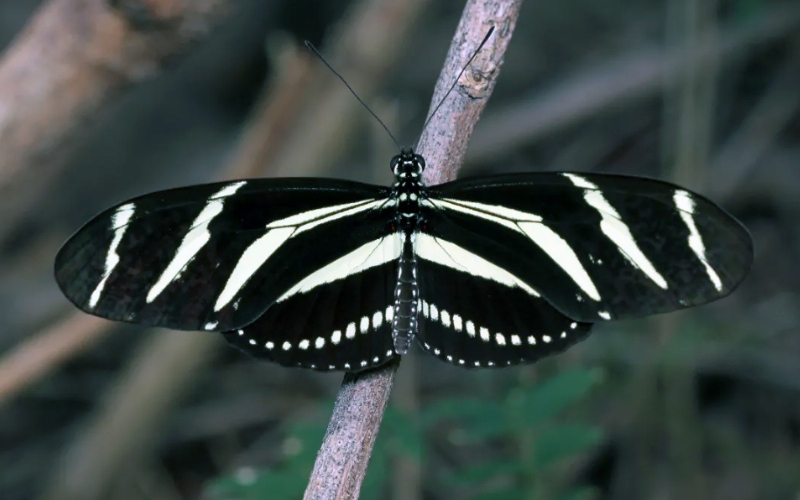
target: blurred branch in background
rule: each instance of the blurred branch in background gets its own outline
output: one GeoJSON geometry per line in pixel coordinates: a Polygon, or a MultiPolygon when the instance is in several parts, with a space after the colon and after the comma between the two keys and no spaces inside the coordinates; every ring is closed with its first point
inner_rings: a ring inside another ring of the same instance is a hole
{"type": "MultiPolygon", "coordinates": [[[[340,24],[329,38],[330,42],[321,48],[326,58],[368,104],[374,92],[384,84],[391,68],[396,64],[408,37],[413,35],[413,29],[419,16],[430,0],[363,0],[352,4],[347,21],[340,24]]],[[[271,151],[270,164],[270,176],[319,175],[327,171],[345,152],[358,124],[368,116],[351,94],[322,63],[315,65],[310,88],[301,107],[293,117],[290,128],[271,151]]]]}
{"type": "Polygon", "coordinates": [[[757,162],[774,142],[800,108],[800,93],[798,89],[800,78],[800,36],[795,35],[785,61],[767,92],[763,95],[739,128],[728,138],[716,154],[710,167],[710,176],[719,180],[708,186],[711,196],[722,198],[730,196],[736,188],[741,186],[750,171],[756,166],[757,162]]]}
{"type": "MultiPolygon", "coordinates": [[[[717,108],[716,96],[721,70],[717,17],[717,0],[669,0],[666,22],[667,44],[679,49],[683,60],[692,61],[693,55],[705,51],[707,55],[701,64],[686,64],[676,79],[669,79],[664,87],[662,157],[662,175],[676,184],[703,192],[707,176],[710,153],[714,145],[714,113],[717,108]]],[[[693,388],[693,379],[697,369],[695,356],[690,356],[685,367],[665,367],[663,361],[674,349],[678,338],[686,335],[685,314],[661,315],[647,322],[658,336],[657,346],[658,354],[652,365],[641,372],[635,388],[644,392],[634,397],[644,405],[638,409],[639,418],[634,425],[643,437],[655,435],[662,431],[665,436],[670,464],[665,477],[653,474],[654,468],[645,466],[650,461],[648,450],[637,443],[633,447],[639,455],[633,459],[642,472],[639,482],[639,491],[668,490],[672,496],[689,500],[703,500],[709,497],[709,484],[703,470],[703,455],[704,443],[699,410],[693,388]]]]}
{"type": "Polygon", "coordinates": [[[48,375],[55,368],[71,357],[78,351],[83,350],[107,333],[112,325],[109,321],[88,315],[82,312],[76,312],[9,351],[0,358],[0,408],[15,395],[36,381],[48,375]]]}
{"type": "Polygon", "coordinates": [[[529,144],[579,123],[602,112],[637,103],[647,98],[656,96],[666,85],[679,79],[689,68],[702,66],[713,60],[723,62],[732,58],[741,58],[758,45],[787,36],[800,25],[800,8],[796,3],[783,7],[771,9],[764,15],[749,22],[719,29],[719,34],[706,34],[697,43],[698,51],[687,54],[682,47],[663,49],[661,45],[635,50],[619,57],[585,69],[552,84],[550,89],[538,91],[505,109],[496,110],[487,116],[478,127],[467,158],[468,163],[486,162],[496,155],[522,145],[529,144]]]}
{"type": "Polygon", "coordinates": [[[166,63],[187,51],[209,34],[213,28],[229,16],[237,3],[233,0],[206,0],[186,3],[167,0],[112,2],[80,0],[51,0],[41,6],[28,25],[7,50],[0,65],[0,150],[4,154],[0,168],[0,210],[4,215],[0,228],[0,244],[4,242],[23,214],[31,210],[49,186],[49,182],[65,165],[86,131],[85,125],[130,85],[158,75],[166,63]],[[115,4],[125,6],[116,10],[115,4]]]}
{"type": "Polygon", "coordinates": [[[142,470],[142,464],[151,461],[150,453],[161,438],[161,431],[167,424],[171,414],[181,403],[183,394],[193,386],[202,368],[207,365],[221,341],[216,335],[198,335],[194,332],[170,332],[154,329],[138,353],[132,358],[129,366],[112,386],[99,411],[86,424],[86,431],[63,452],[61,465],[50,479],[45,492],[40,498],[56,500],[108,498],[110,490],[118,483],[129,481],[142,470]]]}
{"type": "MultiPolygon", "coordinates": [[[[428,184],[455,179],[457,170],[462,163],[472,131],[495,86],[501,64],[517,20],[521,0],[467,0],[440,75],[429,107],[431,111],[439,104],[453,84],[453,80],[461,71],[491,27],[495,26],[495,32],[464,74],[455,89],[441,106],[421,137],[417,153],[426,158],[428,167],[422,175],[428,184]]],[[[304,497],[308,499],[349,499],[358,497],[379,428],[389,397],[399,361],[365,374],[346,375],[338,397],[304,497]]]]}

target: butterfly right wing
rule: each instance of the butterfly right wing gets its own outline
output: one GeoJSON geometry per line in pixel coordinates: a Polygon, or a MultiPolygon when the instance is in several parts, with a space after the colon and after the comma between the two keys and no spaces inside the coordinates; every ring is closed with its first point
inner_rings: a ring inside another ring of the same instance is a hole
{"type": "Polygon", "coordinates": [[[432,187],[428,199],[422,201],[430,235],[481,257],[539,294],[561,313],[577,321],[593,322],[646,316],[704,304],[730,294],[746,276],[753,259],[753,241],[742,224],[708,199],[672,184],[650,179],[617,175],[542,172],[459,180],[432,187]]]}

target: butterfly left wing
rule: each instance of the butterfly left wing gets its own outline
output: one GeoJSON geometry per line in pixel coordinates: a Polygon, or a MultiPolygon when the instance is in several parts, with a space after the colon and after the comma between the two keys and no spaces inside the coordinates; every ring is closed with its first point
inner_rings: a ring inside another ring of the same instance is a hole
{"type": "Polygon", "coordinates": [[[532,298],[541,297],[566,317],[581,323],[649,315],[701,304],[726,296],[741,282],[750,266],[754,252],[748,231],[735,219],[707,199],[666,182],[616,175],[556,173],[534,173],[459,180],[430,188],[428,199],[422,201],[424,225],[416,250],[421,259],[445,266],[452,260],[464,275],[482,275],[491,281],[511,283],[510,288],[525,289],[532,298]]]}
{"type": "Polygon", "coordinates": [[[55,277],[64,294],[85,312],[114,320],[186,330],[227,331],[241,329],[254,322],[273,304],[371,268],[396,260],[401,249],[390,225],[393,216],[387,188],[351,182],[321,179],[259,179],[186,187],[142,196],[107,210],[89,222],[66,242],[55,259],[55,277]]]}

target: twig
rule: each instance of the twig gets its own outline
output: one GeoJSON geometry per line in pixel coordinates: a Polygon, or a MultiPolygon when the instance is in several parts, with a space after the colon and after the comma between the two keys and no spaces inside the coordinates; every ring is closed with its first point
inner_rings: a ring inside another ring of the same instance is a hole
{"type": "Polygon", "coordinates": [[[496,27],[495,33],[464,74],[459,85],[429,124],[419,142],[418,152],[426,158],[430,168],[422,175],[427,184],[436,184],[455,179],[457,171],[463,162],[468,141],[483,109],[494,88],[505,51],[512,35],[521,1],[487,1],[480,2],[468,1],[435,89],[432,101],[436,106],[452,83],[453,75],[457,75],[474,50],[476,40],[480,41],[491,25],[496,27]]]}
{"type": "MultiPolygon", "coordinates": [[[[466,5],[434,93],[431,109],[438,103],[490,27],[496,26],[495,34],[462,77],[461,81],[426,129],[419,143],[418,152],[427,158],[429,168],[425,172],[425,181],[430,184],[453,179],[463,159],[471,132],[494,87],[506,48],[513,32],[521,0],[469,0],[466,5]]],[[[397,365],[392,363],[386,366],[362,375],[348,374],[343,381],[323,443],[318,455],[304,499],[352,499],[358,497],[374,442],[388,399],[397,365]]]]}
{"type": "Polygon", "coordinates": [[[346,373],[334,405],[334,409],[305,494],[304,499],[353,499],[358,497],[377,433],[386,407],[399,361],[395,361],[378,369],[358,374],[346,373]]]}

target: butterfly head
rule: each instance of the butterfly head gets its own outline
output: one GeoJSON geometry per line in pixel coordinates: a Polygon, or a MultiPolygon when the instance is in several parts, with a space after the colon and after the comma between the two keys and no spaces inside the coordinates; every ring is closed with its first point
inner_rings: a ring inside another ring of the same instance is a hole
{"type": "Polygon", "coordinates": [[[391,166],[393,172],[398,181],[404,181],[413,180],[418,181],[421,174],[425,167],[425,163],[424,159],[421,155],[415,154],[411,148],[402,148],[400,154],[396,156],[392,159],[391,166]]]}

